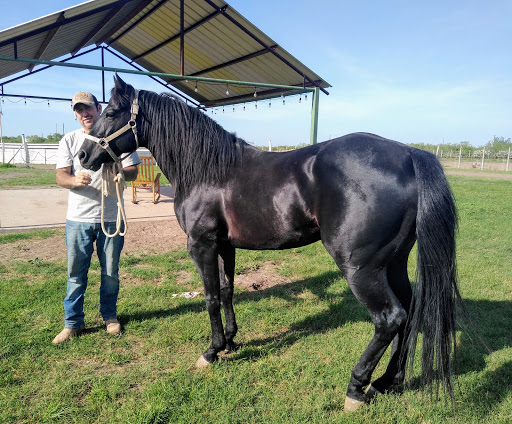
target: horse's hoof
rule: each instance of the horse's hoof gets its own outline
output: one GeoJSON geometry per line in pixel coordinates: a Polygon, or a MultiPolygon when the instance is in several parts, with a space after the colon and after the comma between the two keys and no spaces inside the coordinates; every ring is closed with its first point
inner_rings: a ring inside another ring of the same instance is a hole
{"type": "Polygon", "coordinates": [[[205,368],[211,366],[212,364],[205,359],[203,355],[202,354],[198,360],[197,360],[195,365],[196,365],[197,368],[205,368]]]}
{"type": "Polygon", "coordinates": [[[347,396],[346,396],[345,400],[344,409],[345,411],[350,412],[354,412],[358,410],[361,406],[365,404],[365,402],[363,401],[356,400],[347,396]]]}

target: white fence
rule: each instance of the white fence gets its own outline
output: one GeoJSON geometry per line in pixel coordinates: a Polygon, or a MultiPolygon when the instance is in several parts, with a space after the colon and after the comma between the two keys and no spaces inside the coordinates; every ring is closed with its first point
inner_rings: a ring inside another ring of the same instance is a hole
{"type": "MultiPolygon", "coordinates": [[[[26,149],[24,143],[3,143],[2,150],[2,163],[21,164],[25,164],[27,167],[36,164],[48,164],[55,165],[57,160],[57,154],[58,144],[38,144],[26,143],[26,149]]],[[[151,156],[150,152],[144,148],[140,148],[137,153],[141,156],[151,156]]]]}
{"type": "Polygon", "coordinates": [[[23,143],[3,143],[2,156],[2,163],[21,164],[27,164],[28,166],[31,164],[56,164],[58,144],[27,144],[27,150],[23,143]]]}
{"type": "MultiPolygon", "coordinates": [[[[442,163],[450,167],[465,168],[473,168],[495,170],[510,170],[511,150],[497,152],[484,149],[480,150],[471,150],[465,151],[461,148],[459,151],[455,150],[450,150],[444,151],[438,147],[437,151],[433,151],[442,163]]],[[[0,163],[23,164],[27,166],[38,164],[56,164],[58,144],[14,143],[2,143],[2,155],[0,163]]],[[[139,148],[137,151],[140,156],[151,156],[151,153],[145,148],[139,148]]],[[[269,139],[269,150],[273,149],[269,139]]]]}
{"type": "Polygon", "coordinates": [[[483,148],[478,150],[468,150],[464,151],[461,146],[458,152],[453,150],[444,151],[439,149],[439,146],[437,150],[433,152],[445,166],[461,168],[474,168],[484,170],[496,170],[509,171],[511,167],[511,148],[506,151],[500,151],[483,148]]]}

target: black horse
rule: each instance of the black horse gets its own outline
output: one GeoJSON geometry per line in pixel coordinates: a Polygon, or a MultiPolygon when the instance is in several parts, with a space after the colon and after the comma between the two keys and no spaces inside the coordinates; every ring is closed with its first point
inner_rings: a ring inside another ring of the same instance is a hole
{"type": "Polygon", "coordinates": [[[375,328],[373,337],[352,372],[345,403],[346,410],[355,409],[378,393],[401,386],[415,351],[418,333],[423,332],[422,361],[422,382],[440,384],[453,396],[451,358],[455,342],[455,303],[461,300],[456,281],[455,248],[456,207],[441,166],[434,155],[372,134],[357,133],[285,153],[268,153],[252,146],[222,128],[202,111],[168,95],[136,90],[116,76],[109,104],[90,134],[103,139],[85,140],[79,155],[83,166],[94,170],[141,145],[149,149],[176,191],[174,204],[178,222],[188,236],[188,250],[203,280],[207,309],[211,320],[212,343],[197,362],[198,367],[216,362],[220,350],[235,350],[234,339],[237,329],[232,303],[236,248],[251,249],[284,249],[306,245],[320,240],[341,270],[355,296],[368,311],[375,328]],[[416,240],[418,244],[414,297],[407,271],[408,256],[416,240]],[[390,360],[384,375],[371,382],[372,373],[391,341],[393,345],[390,360]],[[107,137],[127,123],[134,131],[118,132],[112,137],[107,137]],[[221,303],[225,314],[224,328],[221,316],[221,303]]]}

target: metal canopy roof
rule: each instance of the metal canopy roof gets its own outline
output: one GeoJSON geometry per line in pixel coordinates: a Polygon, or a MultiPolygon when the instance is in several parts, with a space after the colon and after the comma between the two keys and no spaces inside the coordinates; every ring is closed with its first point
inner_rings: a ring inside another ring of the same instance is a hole
{"type": "MultiPolygon", "coordinates": [[[[158,75],[159,78],[204,106],[214,106],[254,100],[254,92],[260,99],[298,93],[290,87],[317,88],[328,94],[326,90],[330,85],[252,24],[223,0],[93,0],[43,17],[0,32],[0,79],[25,71],[18,79],[33,72],[35,66],[60,58],[61,64],[84,53],[84,49],[91,46],[108,50],[138,69],[190,78],[186,79],[158,75]],[[238,85],[207,81],[201,78],[289,86],[288,88],[264,87],[252,84],[238,85]]],[[[2,88],[12,80],[0,82],[2,88]]]]}

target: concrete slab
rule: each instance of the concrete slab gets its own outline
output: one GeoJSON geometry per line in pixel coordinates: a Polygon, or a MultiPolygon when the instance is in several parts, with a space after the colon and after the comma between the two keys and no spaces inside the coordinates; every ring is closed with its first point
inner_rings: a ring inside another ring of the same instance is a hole
{"type": "MultiPolygon", "coordinates": [[[[64,227],[65,223],[67,207],[68,190],[61,188],[43,189],[0,190],[0,233],[8,233],[50,228],[64,227]]],[[[171,186],[161,186],[161,199],[155,205],[150,198],[143,198],[136,204],[132,204],[132,195],[130,186],[123,192],[127,221],[161,220],[175,217],[173,201],[174,191],[171,186]]]]}

